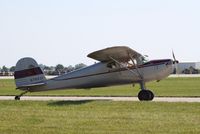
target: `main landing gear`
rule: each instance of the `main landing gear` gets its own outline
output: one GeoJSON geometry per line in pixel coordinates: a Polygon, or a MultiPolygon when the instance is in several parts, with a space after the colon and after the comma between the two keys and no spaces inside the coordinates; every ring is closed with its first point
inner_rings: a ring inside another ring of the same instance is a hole
{"type": "Polygon", "coordinates": [[[27,93],[29,91],[24,91],[26,92],[23,92],[19,95],[15,96],[15,100],[20,100],[20,97],[27,93]]]}
{"type": "Polygon", "coordinates": [[[154,97],[154,95],[152,91],[146,89],[145,84],[146,83],[142,82],[140,84],[141,90],[138,94],[138,99],[141,101],[152,101],[154,97]]]}

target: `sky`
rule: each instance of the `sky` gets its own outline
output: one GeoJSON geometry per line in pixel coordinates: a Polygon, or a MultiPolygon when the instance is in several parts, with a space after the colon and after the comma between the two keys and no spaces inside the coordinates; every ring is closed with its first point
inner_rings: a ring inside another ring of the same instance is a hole
{"type": "Polygon", "coordinates": [[[179,62],[200,61],[200,0],[0,0],[0,67],[4,65],[9,67],[15,65],[18,60],[24,57],[32,57],[40,64],[54,66],[58,64],[63,64],[64,66],[73,65],[80,63],[84,63],[88,65],[92,64],[96,61],[87,57],[87,55],[91,52],[108,47],[117,46],[127,46],[144,55],[148,55],[150,59],[172,58],[172,48],[179,62]]]}

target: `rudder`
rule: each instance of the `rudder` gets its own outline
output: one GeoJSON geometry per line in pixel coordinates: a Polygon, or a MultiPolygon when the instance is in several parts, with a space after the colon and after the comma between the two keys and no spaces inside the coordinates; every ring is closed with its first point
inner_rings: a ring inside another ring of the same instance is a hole
{"type": "Polygon", "coordinates": [[[21,88],[30,87],[31,85],[35,85],[43,83],[46,81],[45,75],[44,74],[40,67],[39,67],[37,62],[32,58],[28,57],[20,59],[18,62],[17,62],[15,70],[14,75],[16,86],[17,88],[21,88]]]}

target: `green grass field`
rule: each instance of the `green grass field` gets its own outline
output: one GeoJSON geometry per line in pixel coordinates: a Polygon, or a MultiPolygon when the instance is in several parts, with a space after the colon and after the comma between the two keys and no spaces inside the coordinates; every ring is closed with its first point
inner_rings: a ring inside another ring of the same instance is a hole
{"type": "Polygon", "coordinates": [[[41,102],[35,101],[0,101],[0,133],[3,134],[62,134],[123,134],[154,134],[158,133],[167,134],[173,134],[177,133],[184,134],[200,134],[200,103],[178,103],[144,102],[123,102],[101,101],[45,101],[41,102]]]}
{"type": "MultiPolygon", "coordinates": [[[[152,90],[155,94],[157,96],[200,96],[200,78],[168,78],[159,82],[153,82],[147,83],[147,88],[152,90]]],[[[130,85],[116,86],[102,88],[86,89],[66,90],[60,90],[43,92],[33,93],[29,93],[26,95],[52,95],[73,96],[137,96],[137,95],[139,91],[140,90],[138,85],[137,85],[133,88],[131,84],[130,85]]],[[[21,91],[15,89],[15,87],[14,80],[0,80],[0,95],[15,95],[20,94],[21,91]]]]}
{"type": "MultiPolygon", "coordinates": [[[[124,102],[116,101],[118,102],[108,101],[0,101],[0,134],[48,134],[53,134],[57,133],[62,134],[103,134],[147,134],[156,134],[154,133],[171,134],[178,133],[185,134],[196,134],[200,133],[200,103],[178,103],[156,102],[124,102]]],[[[156,82],[147,83],[147,87],[153,91],[158,96],[200,96],[200,78],[168,78],[158,83],[156,82]]],[[[51,95],[74,96],[136,96],[139,90],[139,86],[133,87],[130,85],[126,85],[122,86],[117,86],[102,88],[97,88],[89,90],[79,89],[81,90],[64,90],[33,93],[29,93],[26,95],[51,95]]],[[[14,80],[0,80],[0,95],[15,95],[20,93],[22,91],[15,90],[14,80]]]]}

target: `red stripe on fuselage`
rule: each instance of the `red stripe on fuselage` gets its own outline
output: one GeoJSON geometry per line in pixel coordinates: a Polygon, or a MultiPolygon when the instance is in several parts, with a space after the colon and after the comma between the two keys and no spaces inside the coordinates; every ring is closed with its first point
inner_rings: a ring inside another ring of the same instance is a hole
{"type": "MultiPolygon", "coordinates": [[[[54,78],[50,80],[60,81],[65,80],[77,79],[81,78],[94,76],[107,74],[112,73],[120,72],[123,71],[127,71],[127,68],[121,68],[114,70],[112,72],[112,70],[105,72],[104,72],[93,74],[86,75],[74,77],[61,79],[58,79],[54,78]]],[[[160,65],[171,61],[173,60],[167,59],[165,60],[153,60],[146,63],[142,65],[137,66],[137,68],[140,68],[153,66],[160,65]]],[[[131,67],[127,67],[132,70],[132,69],[136,69],[136,67],[135,66],[131,67]]]]}
{"type": "Polygon", "coordinates": [[[15,79],[18,79],[32,76],[43,74],[42,69],[41,71],[40,67],[36,67],[38,68],[27,69],[19,71],[15,71],[14,75],[15,79]]]}

